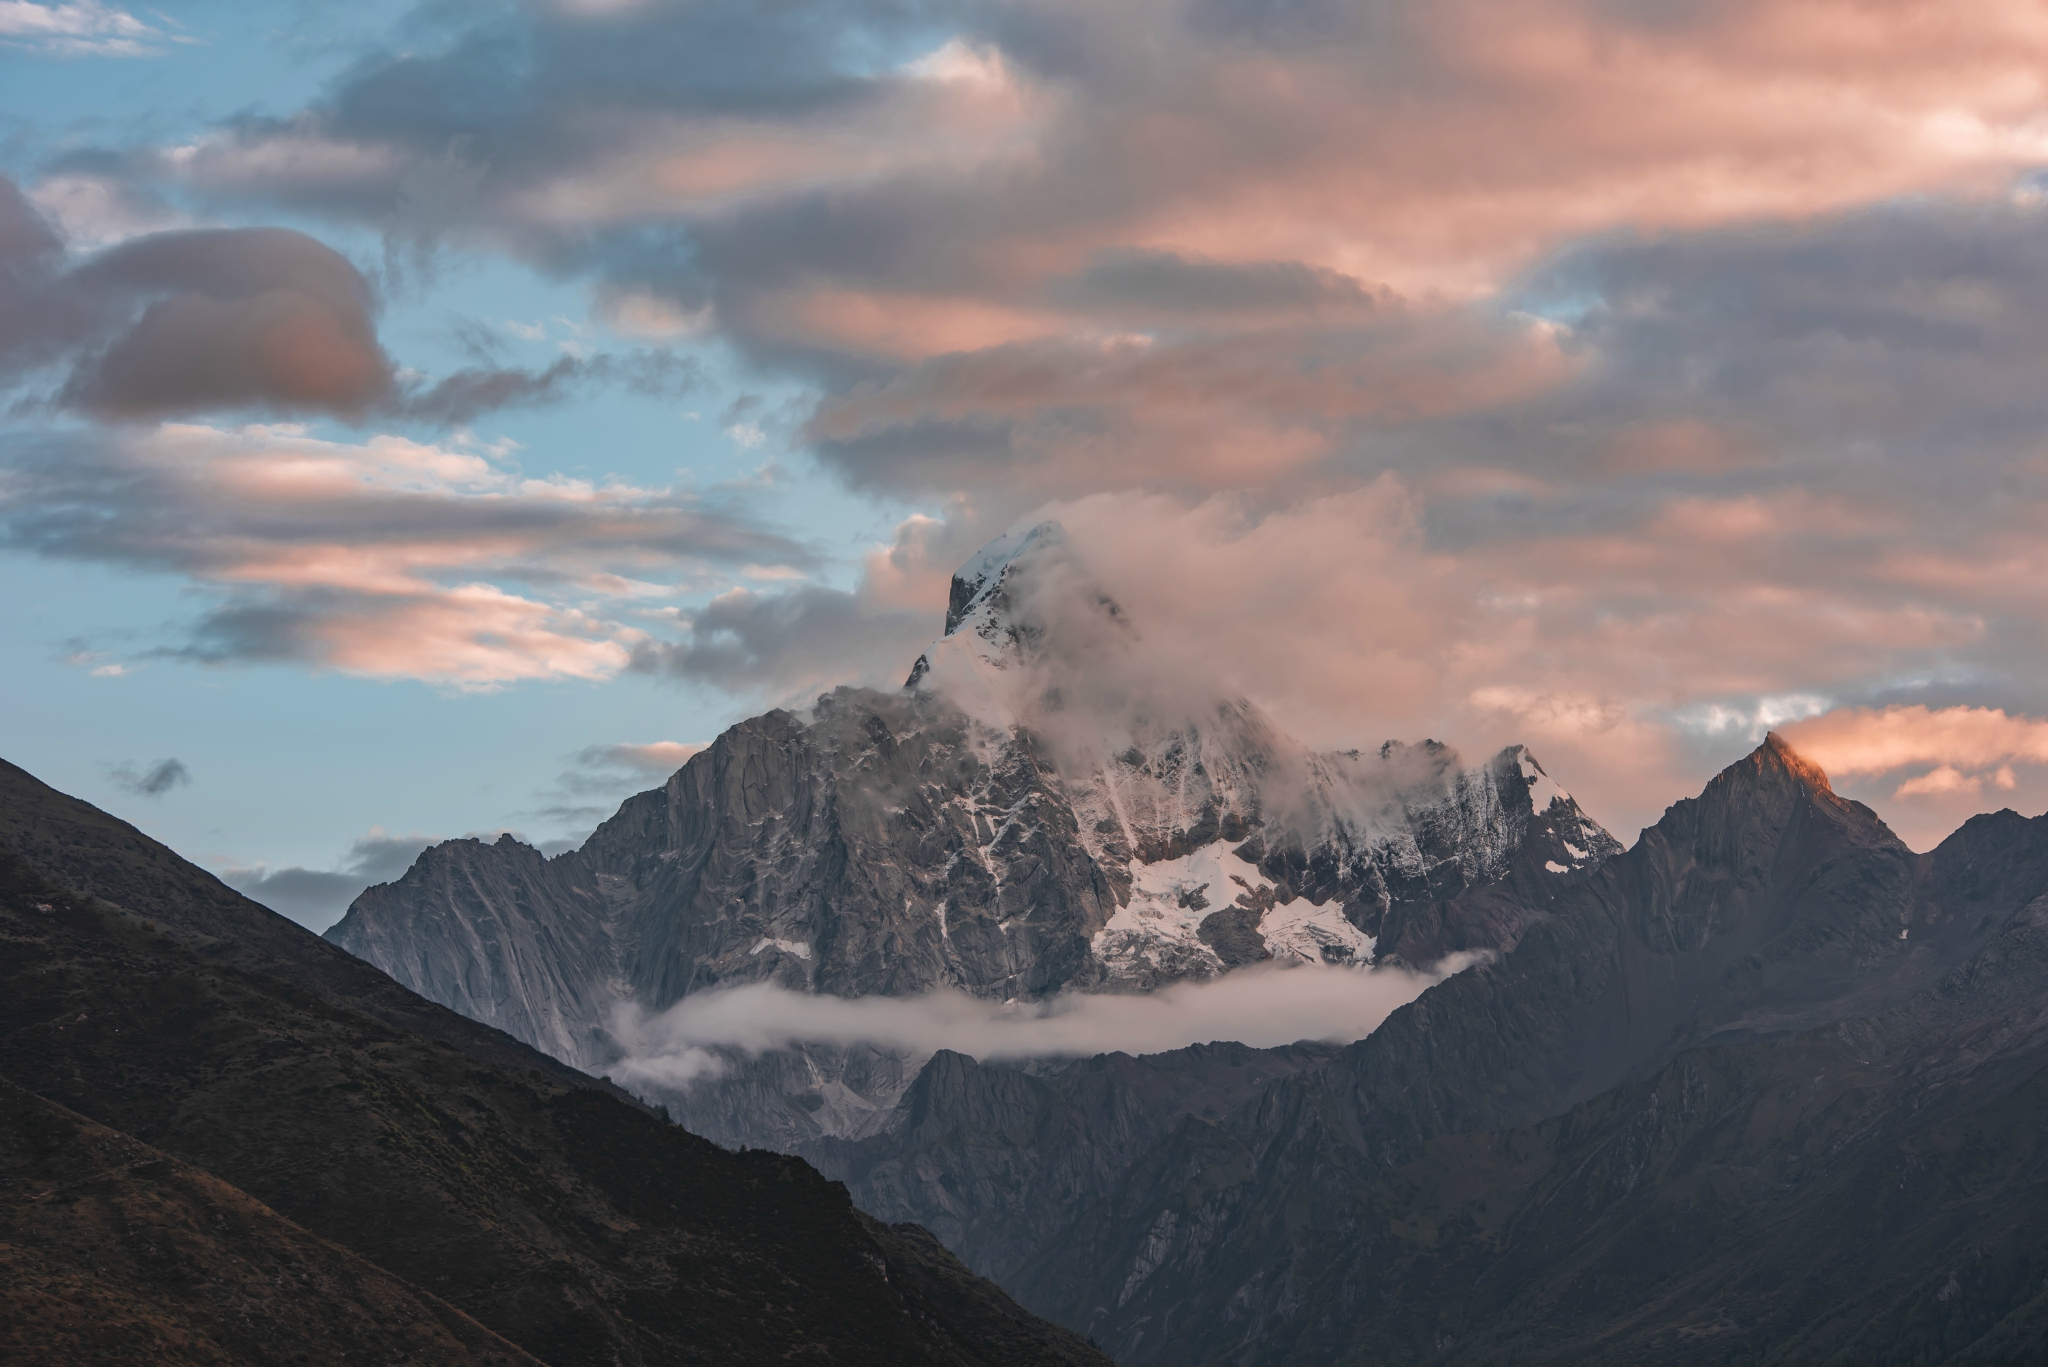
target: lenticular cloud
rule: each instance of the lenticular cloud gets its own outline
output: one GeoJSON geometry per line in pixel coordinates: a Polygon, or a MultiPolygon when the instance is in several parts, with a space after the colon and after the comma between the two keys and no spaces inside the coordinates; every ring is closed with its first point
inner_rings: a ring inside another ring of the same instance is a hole
{"type": "Polygon", "coordinates": [[[1274,1047],[1306,1039],[1348,1043],[1368,1035],[1391,1013],[1443,979],[1479,961],[1480,956],[1459,953],[1424,971],[1390,966],[1365,970],[1307,965],[1251,967],[1206,982],[1179,985],[1145,995],[1064,993],[1042,1002],[993,1002],[948,989],[913,998],[849,998],[801,993],[762,983],[699,993],[656,1015],[624,1002],[613,1013],[612,1032],[624,1056],[612,1073],[622,1083],[677,1088],[724,1072],[723,1051],[760,1052],[809,1044],[860,1045],[919,1057],[947,1048],[985,1060],[1092,1055],[1106,1052],[1155,1053],[1204,1042],[1230,1040],[1256,1047],[1274,1047]]]}

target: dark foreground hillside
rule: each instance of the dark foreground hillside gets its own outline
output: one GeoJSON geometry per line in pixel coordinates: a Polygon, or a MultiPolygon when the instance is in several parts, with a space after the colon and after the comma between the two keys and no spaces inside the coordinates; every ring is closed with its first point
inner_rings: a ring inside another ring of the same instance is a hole
{"type": "Polygon", "coordinates": [[[1107,1360],[1073,1335],[1030,1317],[915,1228],[875,1223],[803,1161],[763,1152],[730,1153],[672,1126],[500,1035],[416,999],[120,824],[8,767],[0,777],[0,869],[0,1078],[0,1193],[0,1358],[48,1362],[335,1362],[760,1363],[1105,1365],[1107,1360]]]}

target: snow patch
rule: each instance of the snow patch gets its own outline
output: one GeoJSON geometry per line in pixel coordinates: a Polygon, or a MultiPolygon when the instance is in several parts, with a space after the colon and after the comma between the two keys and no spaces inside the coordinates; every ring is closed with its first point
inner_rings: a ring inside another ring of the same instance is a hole
{"type": "Polygon", "coordinates": [[[782,952],[807,961],[812,957],[812,946],[803,942],[777,938],[763,937],[749,951],[749,956],[757,955],[765,949],[772,947],[782,952]]]}
{"type": "Polygon", "coordinates": [[[1175,961],[1187,955],[1200,960],[1213,972],[1222,970],[1221,960],[1197,937],[1200,924],[1207,916],[1234,904],[1247,889],[1263,885],[1256,866],[1238,857],[1224,842],[1214,842],[1179,858],[1131,866],[1132,882],[1128,901],[1093,938],[1095,953],[1114,973],[1146,966],[1159,967],[1158,950],[1177,950],[1168,956],[1175,961]]]}
{"type": "Polygon", "coordinates": [[[1374,961],[1376,938],[1361,931],[1344,918],[1340,906],[1332,900],[1317,905],[1299,897],[1290,903],[1269,908],[1257,927],[1274,959],[1296,958],[1304,962],[1364,966],[1374,961]]]}
{"type": "Polygon", "coordinates": [[[1518,747],[1520,771],[1528,785],[1533,811],[1538,814],[1544,813],[1557,801],[1571,802],[1571,795],[1550,778],[1526,748],[1518,747]]]}
{"type": "MultiPolygon", "coordinates": [[[[1116,978],[1141,978],[1149,971],[1198,961],[1209,973],[1222,972],[1222,962],[1198,936],[1205,918],[1233,906],[1249,908],[1271,899],[1274,891],[1256,865],[1240,857],[1227,842],[1217,841],[1175,859],[1133,865],[1129,900],[1093,939],[1094,952],[1116,978]]],[[[1363,966],[1372,964],[1377,941],[1345,919],[1338,903],[1297,898],[1286,904],[1270,904],[1256,925],[1275,961],[1363,966]]]]}
{"type": "Polygon", "coordinates": [[[1554,861],[1546,860],[1544,866],[1547,871],[1556,874],[1563,874],[1571,872],[1571,869],[1554,861]]]}

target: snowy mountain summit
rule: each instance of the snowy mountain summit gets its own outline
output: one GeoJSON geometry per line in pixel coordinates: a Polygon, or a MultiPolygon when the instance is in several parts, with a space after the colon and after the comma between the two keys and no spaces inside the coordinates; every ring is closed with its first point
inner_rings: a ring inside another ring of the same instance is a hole
{"type": "Polygon", "coordinates": [[[907,689],[931,688],[955,679],[960,668],[971,674],[1002,668],[1023,652],[1031,630],[1018,611],[1018,601],[1029,593],[1027,582],[1065,555],[1069,544],[1063,528],[1056,521],[1046,521],[1020,532],[996,538],[961,567],[952,577],[943,637],[916,660],[905,685],[907,689]],[[940,672],[934,676],[935,658],[940,672]]]}
{"type": "MultiPolygon", "coordinates": [[[[838,688],[803,713],[776,710],[733,726],[661,787],[630,799],[576,851],[549,860],[516,841],[451,841],[427,850],[400,881],[367,890],[328,936],[418,991],[590,1071],[609,1071],[622,1050],[612,1025],[621,1002],[652,1013],[705,990],[755,983],[835,997],[912,996],[946,987],[995,1002],[1032,1002],[1061,992],[1142,991],[1273,961],[1348,966],[1432,963],[1455,951],[1507,948],[1548,891],[1621,850],[1519,746],[1469,769],[1437,742],[1318,753],[1284,735],[1250,702],[1146,674],[1142,631],[1095,582],[1060,526],[1047,522],[993,542],[953,576],[944,635],[922,654],[899,692],[838,688]]],[[[730,1142],[788,1143],[821,1133],[858,1133],[882,1120],[918,1061],[857,1047],[761,1053],[672,1101],[694,1128],[730,1142]]]]}
{"type": "Polygon", "coordinates": [[[1618,852],[1620,847],[1518,746],[1476,770],[1462,771],[1444,746],[1386,743],[1375,753],[1314,753],[1285,736],[1246,700],[1177,683],[1167,698],[1124,664],[1143,653],[1137,632],[1109,593],[1091,579],[1060,524],[1050,520],[995,540],[963,565],[951,581],[945,636],[919,657],[905,688],[938,696],[1000,733],[1033,732],[1053,756],[1082,841],[1117,891],[1117,910],[1091,940],[1092,957],[1109,985],[1147,987],[1269,959],[1359,965],[1373,962],[1384,918],[1396,900],[1436,887],[1474,887],[1501,879],[1535,827],[1548,873],[1568,873],[1618,852]],[[1121,688],[1100,686],[1104,674],[1121,678],[1121,688]],[[1081,675],[1095,675],[1095,687],[1076,687],[1081,675]]]}

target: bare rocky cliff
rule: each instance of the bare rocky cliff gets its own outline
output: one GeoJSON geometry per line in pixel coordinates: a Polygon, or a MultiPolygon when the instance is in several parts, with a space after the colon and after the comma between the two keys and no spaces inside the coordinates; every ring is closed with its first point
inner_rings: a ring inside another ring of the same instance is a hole
{"type": "MultiPolygon", "coordinates": [[[[1504,948],[1520,933],[1522,897],[1444,915],[1445,906],[1514,875],[1543,884],[1594,866],[1620,848],[1518,747],[1470,770],[1440,744],[1316,754],[1289,740],[1241,699],[1163,714],[1133,705],[1076,732],[1077,703],[1044,711],[1046,632],[1035,623],[1034,575],[1060,566],[1061,538],[1037,528],[964,566],[944,637],[901,693],[840,688],[803,713],[777,710],[734,726],[657,789],[630,799],[577,850],[549,860],[515,841],[450,841],[426,851],[401,880],[367,890],[327,937],[423,994],[593,1072],[608,1072],[618,1055],[611,1015],[624,1002],[654,1013],[692,994],[754,982],[840,997],[911,996],[947,987],[992,1001],[1039,1000],[1063,991],[1144,991],[1272,960],[1361,967],[1386,959],[1424,965],[1458,950],[1504,948]]],[[[788,1146],[825,1134],[856,1135],[884,1122],[922,1059],[826,1047],[730,1060],[724,1076],[664,1097],[691,1125],[725,1141],[788,1146]]],[[[1081,611],[1114,615],[1098,594],[1081,611]]]]}

